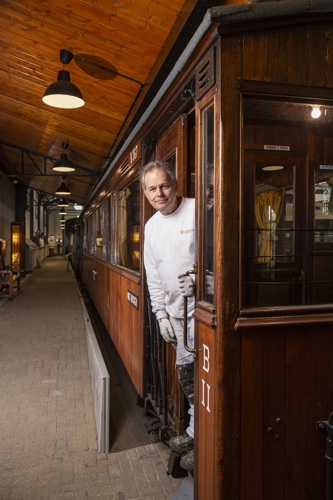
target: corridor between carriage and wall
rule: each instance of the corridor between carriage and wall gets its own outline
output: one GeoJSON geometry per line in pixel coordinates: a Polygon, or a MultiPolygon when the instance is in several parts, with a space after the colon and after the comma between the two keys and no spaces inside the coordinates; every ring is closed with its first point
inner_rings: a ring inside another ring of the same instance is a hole
{"type": "Polygon", "coordinates": [[[21,292],[13,301],[1,301],[0,316],[0,438],[1,442],[0,461],[0,499],[12,500],[75,499],[168,499],[177,489],[181,481],[166,474],[170,450],[154,436],[149,436],[144,425],[144,410],[136,405],[136,393],[119,363],[116,374],[111,372],[111,391],[114,398],[119,398],[117,405],[117,422],[122,421],[122,425],[116,425],[110,454],[98,453],[98,448],[83,315],[76,281],[63,256],[56,256],[43,262],[23,284],[21,292]],[[119,407],[123,413],[119,420],[119,407]]]}

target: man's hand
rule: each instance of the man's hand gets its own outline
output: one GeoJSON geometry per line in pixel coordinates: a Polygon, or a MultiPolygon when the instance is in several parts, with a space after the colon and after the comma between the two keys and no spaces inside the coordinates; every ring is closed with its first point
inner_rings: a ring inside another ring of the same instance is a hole
{"type": "Polygon", "coordinates": [[[156,312],[156,317],[158,321],[159,325],[160,332],[162,336],[166,342],[176,342],[176,338],[171,324],[168,318],[168,316],[165,310],[161,310],[156,312]]]}
{"type": "Polygon", "coordinates": [[[189,275],[179,276],[179,288],[180,292],[183,297],[190,297],[194,295],[194,282],[191,276],[189,275]]]}

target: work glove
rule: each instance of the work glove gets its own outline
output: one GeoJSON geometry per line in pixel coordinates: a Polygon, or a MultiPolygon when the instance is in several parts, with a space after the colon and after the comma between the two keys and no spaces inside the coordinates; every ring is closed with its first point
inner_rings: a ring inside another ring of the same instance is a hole
{"type": "Polygon", "coordinates": [[[169,343],[170,342],[176,342],[176,338],[171,324],[168,318],[168,316],[165,310],[160,310],[156,312],[156,317],[158,321],[159,325],[160,332],[165,341],[169,343]]]}
{"type": "Polygon", "coordinates": [[[214,274],[208,271],[206,273],[206,294],[209,295],[214,295],[214,274]]]}
{"type": "Polygon", "coordinates": [[[180,292],[183,297],[190,297],[194,295],[194,282],[191,276],[189,275],[181,275],[178,277],[179,283],[179,288],[180,292]]]}

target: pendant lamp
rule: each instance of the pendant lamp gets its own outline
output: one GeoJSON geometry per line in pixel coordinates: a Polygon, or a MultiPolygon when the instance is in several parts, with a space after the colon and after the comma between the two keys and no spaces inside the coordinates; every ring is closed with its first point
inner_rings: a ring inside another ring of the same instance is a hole
{"type": "Polygon", "coordinates": [[[44,94],[42,101],[46,104],[53,107],[65,109],[73,109],[81,107],[85,104],[85,102],[82,94],[78,87],[73,84],[70,79],[70,75],[69,71],[63,69],[58,72],[58,77],[57,81],[49,85],[44,94]]]}
{"type": "Polygon", "coordinates": [[[75,171],[75,168],[68,158],[66,153],[62,153],[61,156],[60,160],[56,161],[52,168],[54,171],[63,172],[70,172],[75,171]]]}
{"type": "Polygon", "coordinates": [[[69,205],[69,204],[65,198],[61,198],[58,203],[58,206],[61,207],[68,207],[69,205]]]}
{"type": "Polygon", "coordinates": [[[69,189],[67,187],[65,183],[66,182],[62,182],[58,189],[56,190],[55,194],[58,195],[70,195],[71,193],[69,189]]]}

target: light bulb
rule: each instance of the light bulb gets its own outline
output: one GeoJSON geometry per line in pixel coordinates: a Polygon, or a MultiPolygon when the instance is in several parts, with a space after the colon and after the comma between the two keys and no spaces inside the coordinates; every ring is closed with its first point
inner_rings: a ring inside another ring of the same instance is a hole
{"type": "Polygon", "coordinates": [[[311,114],[312,118],[316,119],[320,117],[321,115],[321,111],[319,107],[318,106],[314,106],[312,109],[312,110],[311,114]]]}

